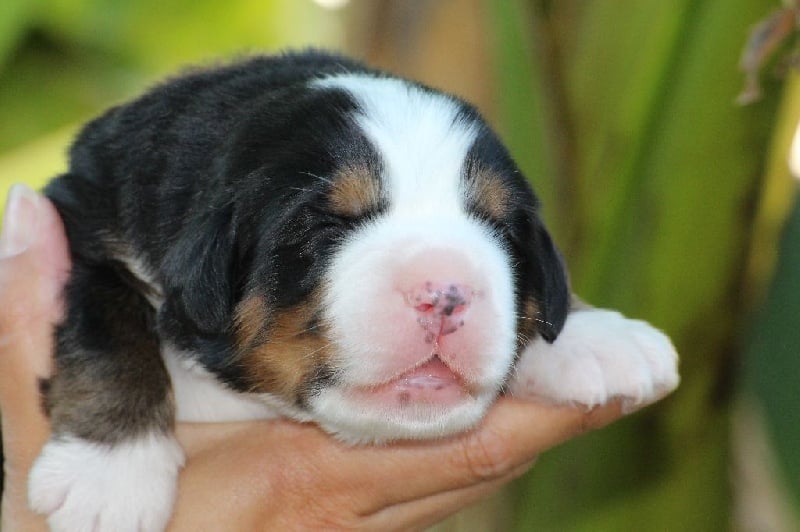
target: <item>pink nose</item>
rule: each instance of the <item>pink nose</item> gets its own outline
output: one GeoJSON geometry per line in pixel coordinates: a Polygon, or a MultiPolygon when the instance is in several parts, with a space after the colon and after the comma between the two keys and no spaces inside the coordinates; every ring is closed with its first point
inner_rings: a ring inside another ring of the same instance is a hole
{"type": "Polygon", "coordinates": [[[464,319],[471,303],[474,292],[469,286],[463,284],[434,282],[429,281],[415,287],[406,292],[406,302],[417,311],[417,321],[426,332],[426,341],[432,343],[440,336],[446,335],[454,332],[464,325],[464,319]]]}

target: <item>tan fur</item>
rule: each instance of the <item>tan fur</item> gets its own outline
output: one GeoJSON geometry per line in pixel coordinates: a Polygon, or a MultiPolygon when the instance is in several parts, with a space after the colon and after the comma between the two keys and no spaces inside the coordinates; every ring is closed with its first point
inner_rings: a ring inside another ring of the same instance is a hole
{"type": "Polygon", "coordinates": [[[250,380],[253,392],[276,394],[291,402],[295,402],[302,398],[318,369],[327,366],[326,361],[330,354],[328,342],[320,330],[308,331],[309,325],[318,306],[318,298],[312,294],[307,301],[290,309],[269,315],[262,297],[253,297],[246,299],[239,304],[236,313],[236,338],[240,351],[240,359],[250,380]]]}
{"type": "Polygon", "coordinates": [[[503,218],[507,215],[510,202],[510,192],[499,177],[492,172],[484,168],[479,168],[473,171],[470,192],[471,197],[478,209],[486,213],[491,217],[498,220],[503,218]]]}
{"type": "Polygon", "coordinates": [[[347,168],[334,177],[334,185],[329,194],[328,200],[334,211],[338,214],[350,217],[356,217],[378,206],[380,201],[380,186],[372,173],[365,165],[352,168],[347,168]]]}
{"type": "Polygon", "coordinates": [[[254,344],[266,326],[268,317],[265,300],[261,297],[249,297],[241,302],[237,307],[234,316],[234,323],[237,345],[241,348],[246,349],[254,344]]]}

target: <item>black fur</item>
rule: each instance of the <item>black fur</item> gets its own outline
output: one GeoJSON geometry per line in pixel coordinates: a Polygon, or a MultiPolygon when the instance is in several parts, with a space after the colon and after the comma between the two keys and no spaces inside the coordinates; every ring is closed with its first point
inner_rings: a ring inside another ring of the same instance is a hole
{"type": "MultiPolygon", "coordinates": [[[[473,210],[503,236],[513,257],[516,276],[516,292],[517,308],[521,308],[525,300],[531,297],[536,301],[539,314],[536,318],[536,331],[547,341],[552,343],[563,327],[569,309],[570,291],[568,279],[561,255],[554,245],[539,216],[539,202],[524,179],[522,174],[501,142],[488,127],[483,127],[468,156],[465,171],[468,177],[474,165],[491,169],[493,175],[503,180],[504,185],[510,192],[509,214],[503,219],[496,219],[474,206],[473,210]]],[[[525,315],[520,319],[529,319],[525,315]]]]}
{"type": "MultiPolygon", "coordinates": [[[[278,57],[259,57],[229,66],[193,72],[163,84],[132,103],[112,109],[85,127],[72,148],[70,171],[54,180],[45,190],[65,221],[74,267],[66,292],[67,318],[57,331],[56,373],[49,387],[47,403],[56,431],[67,431],[94,441],[112,442],[150,429],[167,430],[173,421],[169,379],[158,351],[165,341],[197,354],[199,361],[233,389],[250,389],[233,344],[232,310],[246,295],[263,294],[272,309],[289,308],[304,300],[316,287],[332,250],[347,231],[361,221],[332,213],[321,199],[329,184],[323,179],[349,163],[364,165],[379,175],[382,160],[352,121],[358,105],[346,92],[335,90],[310,91],[303,86],[312,78],[343,71],[376,73],[348,59],[315,51],[278,57]],[[125,261],[135,258],[160,289],[160,294],[127,270],[125,261]],[[164,298],[158,315],[147,298],[164,298]]],[[[537,214],[535,197],[498,139],[486,127],[469,156],[496,169],[514,194],[509,217],[490,221],[507,240],[516,273],[518,302],[534,297],[541,311],[539,333],[552,342],[562,327],[568,310],[569,291],[561,260],[537,214]]],[[[477,120],[475,109],[461,103],[464,119],[477,120]]],[[[323,369],[315,382],[323,383],[333,378],[329,369],[323,369]]],[[[363,216],[379,214],[381,206],[363,216]]]]}

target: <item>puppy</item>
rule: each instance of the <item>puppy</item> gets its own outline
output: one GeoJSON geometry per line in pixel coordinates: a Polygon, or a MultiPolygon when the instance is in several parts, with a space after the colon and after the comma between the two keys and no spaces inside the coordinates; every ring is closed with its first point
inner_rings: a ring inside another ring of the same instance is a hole
{"type": "Polygon", "coordinates": [[[55,530],[157,531],[168,522],[183,454],[172,433],[175,420],[216,421],[280,416],[315,423],[346,442],[367,443],[442,437],[474,427],[498,395],[505,392],[591,406],[619,397],[632,406],[654,401],[678,386],[677,357],[668,339],[650,326],[610,311],[572,308],[566,268],[541,219],[536,197],[502,144],[473,107],[453,96],[373,70],[344,57],[312,51],[273,57],[257,57],[226,66],[195,71],[162,84],[131,103],[114,108],[87,125],[73,145],[69,171],[53,180],[45,191],[63,217],[74,265],[65,292],[66,315],[56,331],[55,373],[41,388],[54,431],[30,475],[30,502],[55,530]]]}

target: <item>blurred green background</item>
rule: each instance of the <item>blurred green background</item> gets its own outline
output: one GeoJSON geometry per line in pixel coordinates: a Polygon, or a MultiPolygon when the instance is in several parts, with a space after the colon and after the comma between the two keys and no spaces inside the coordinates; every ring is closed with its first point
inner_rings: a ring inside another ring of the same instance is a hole
{"type": "Polygon", "coordinates": [[[531,472],[496,496],[439,525],[439,530],[639,531],[800,530],[800,279],[800,213],[795,207],[796,186],[786,166],[789,143],[800,115],[800,84],[786,68],[780,50],[763,70],[763,99],[744,108],[733,103],[745,80],[737,65],[750,28],[781,4],[776,0],[317,0],[1,0],[0,9],[0,195],[19,180],[39,187],[65,166],[64,152],[80,123],[185,65],[226,60],[239,54],[313,45],[342,50],[392,71],[459,94],[476,103],[496,127],[544,201],[546,218],[567,258],[576,291],[593,304],[618,308],[627,314],[649,320],[670,334],[682,355],[682,387],[663,403],[545,454],[531,472]]]}

